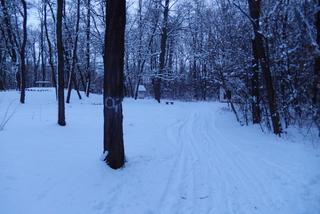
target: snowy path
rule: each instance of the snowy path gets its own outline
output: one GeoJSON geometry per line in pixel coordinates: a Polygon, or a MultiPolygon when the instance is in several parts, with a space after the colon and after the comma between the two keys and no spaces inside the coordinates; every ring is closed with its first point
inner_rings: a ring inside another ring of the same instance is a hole
{"type": "MultiPolygon", "coordinates": [[[[49,214],[64,213],[68,214],[139,213],[159,213],[204,214],[208,213],[227,214],[273,213],[290,214],[318,214],[320,210],[320,151],[309,143],[292,143],[287,139],[280,139],[268,134],[262,134],[258,127],[240,127],[234,120],[232,114],[221,110],[222,104],[212,103],[188,103],[176,102],[174,106],[160,105],[150,100],[140,101],[125,100],[125,137],[127,164],[123,170],[114,171],[106,167],[99,157],[102,146],[102,125],[101,96],[93,96],[85,101],[72,100],[72,104],[67,105],[67,127],[62,128],[55,125],[56,113],[56,104],[51,92],[29,92],[30,101],[24,106],[17,105],[17,112],[8,124],[4,131],[0,132],[0,213],[9,214],[49,214]]],[[[6,108],[6,104],[18,97],[16,92],[0,93],[0,118],[6,108]]]]}
{"type": "MultiPolygon", "coordinates": [[[[172,179],[168,184],[169,188],[166,188],[165,195],[163,203],[164,213],[280,213],[305,213],[303,206],[301,211],[295,201],[290,201],[290,190],[301,187],[301,197],[310,200],[307,195],[310,187],[304,186],[303,182],[294,179],[295,174],[290,174],[286,168],[271,160],[266,160],[262,158],[257,154],[252,153],[237,146],[220,132],[219,128],[211,121],[215,121],[215,114],[208,112],[200,112],[196,111],[189,114],[186,120],[182,121],[177,131],[176,140],[180,146],[178,155],[175,166],[172,171],[172,179]]],[[[310,208],[307,213],[316,213],[320,210],[313,210],[310,208]]],[[[314,205],[319,205],[319,197],[314,205]]],[[[314,178],[319,181],[320,177],[314,178]]]]}

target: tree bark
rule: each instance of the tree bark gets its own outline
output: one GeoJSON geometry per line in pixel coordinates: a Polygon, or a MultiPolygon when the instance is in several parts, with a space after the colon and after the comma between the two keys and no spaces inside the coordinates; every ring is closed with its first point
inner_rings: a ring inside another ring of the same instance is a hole
{"type": "MultiPolygon", "coordinates": [[[[41,63],[42,77],[42,81],[46,81],[46,66],[45,53],[44,36],[44,27],[43,20],[44,18],[45,17],[41,16],[41,26],[40,43],[41,59],[41,63]]],[[[43,83],[42,85],[44,88],[45,84],[45,83],[43,83]]]]}
{"type": "Polygon", "coordinates": [[[169,0],[165,0],[164,13],[162,30],[161,35],[160,49],[159,66],[158,76],[155,77],[154,82],[154,95],[156,100],[160,103],[161,95],[161,79],[160,75],[162,74],[165,67],[165,60],[166,50],[168,35],[168,26],[169,6],[169,0]]]}
{"type": "Polygon", "coordinates": [[[48,31],[47,22],[47,6],[48,2],[46,0],[44,8],[44,25],[46,37],[48,45],[49,58],[49,62],[51,70],[51,77],[52,83],[54,87],[56,92],[56,97],[57,95],[57,84],[56,75],[53,62],[52,51],[52,46],[49,35],[48,31]]]}
{"type": "Polygon", "coordinates": [[[87,0],[87,17],[86,34],[86,67],[87,79],[86,92],[86,96],[89,97],[91,84],[91,79],[90,62],[90,24],[91,26],[90,21],[91,11],[90,4],[90,0],[87,0]]]}
{"type": "Polygon", "coordinates": [[[2,51],[0,48],[0,91],[6,90],[5,89],[5,82],[6,72],[3,68],[3,63],[2,65],[3,58],[2,51]]]}
{"type": "MultiPolygon", "coordinates": [[[[314,73],[314,79],[313,92],[313,96],[312,100],[314,105],[318,104],[320,101],[320,56],[318,53],[316,57],[315,56],[314,73]]],[[[320,11],[318,10],[316,14],[316,24],[315,22],[317,33],[317,42],[319,50],[320,48],[320,11]]],[[[318,7],[320,7],[320,0],[318,0],[318,7]]]]}
{"type": "Polygon", "coordinates": [[[254,40],[255,46],[255,53],[257,57],[262,71],[266,86],[267,91],[267,95],[269,110],[273,127],[273,132],[277,135],[281,135],[282,131],[280,120],[280,118],[277,107],[275,92],[274,88],[270,69],[269,64],[267,57],[263,39],[263,36],[260,31],[260,26],[259,24],[260,20],[261,4],[261,0],[248,0],[249,5],[249,9],[250,15],[253,20],[254,36],[255,36],[254,40]]]}
{"type": "Polygon", "coordinates": [[[66,125],[65,118],[65,114],[64,93],[64,59],[63,48],[62,27],[62,16],[64,0],[57,0],[57,12],[56,19],[57,17],[56,28],[57,45],[58,59],[58,123],[61,127],[66,125]]]}
{"type": "Polygon", "coordinates": [[[112,169],[117,169],[123,166],[125,162],[123,135],[123,124],[122,106],[124,79],[124,40],[126,16],[126,7],[125,0],[107,0],[107,15],[105,39],[104,60],[104,152],[108,151],[106,158],[107,163],[112,169]]]}
{"type": "Polygon", "coordinates": [[[74,86],[74,87],[77,91],[77,92],[79,99],[82,99],[81,95],[79,91],[78,84],[76,78],[75,69],[77,61],[77,55],[78,37],[79,30],[80,16],[80,0],[78,0],[77,3],[77,12],[76,29],[76,33],[74,45],[73,52],[72,60],[72,64],[69,78],[68,85],[68,89],[66,103],[70,103],[71,94],[72,86],[72,82],[74,86]]]}
{"type": "Polygon", "coordinates": [[[252,109],[252,116],[253,124],[256,124],[261,122],[261,118],[260,101],[259,79],[259,59],[257,53],[257,43],[256,38],[252,40],[252,51],[253,55],[252,66],[252,72],[251,83],[252,109]]]}
{"type": "Polygon", "coordinates": [[[21,103],[25,103],[25,97],[26,79],[26,72],[25,55],[25,51],[27,40],[27,7],[26,2],[25,0],[21,0],[21,2],[23,6],[23,39],[21,48],[20,52],[21,64],[21,69],[20,73],[21,77],[21,92],[20,101],[21,103]]]}

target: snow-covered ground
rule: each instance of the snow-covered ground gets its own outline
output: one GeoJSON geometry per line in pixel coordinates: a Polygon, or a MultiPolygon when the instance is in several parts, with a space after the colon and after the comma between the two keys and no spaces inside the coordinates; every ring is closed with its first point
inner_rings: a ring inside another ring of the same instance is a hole
{"type": "Polygon", "coordinates": [[[126,99],[124,103],[124,123],[126,156],[128,161],[125,168],[115,171],[106,166],[101,160],[102,146],[102,97],[97,94],[79,101],[73,93],[72,104],[66,105],[67,127],[59,127],[56,123],[57,117],[55,96],[53,91],[27,91],[26,105],[18,104],[19,94],[15,91],[10,92],[0,92],[0,124],[8,106],[12,102],[8,113],[16,111],[0,134],[0,213],[5,214],[126,214],[159,213],[204,214],[208,213],[223,214],[320,214],[320,145],[315,138],[313,143],[297,134],[290,135],[281,139],[270,134],[264,134],[258,126],[241,127],[236,123],[232,114],[224,110],[225,104],[215,103],[191,103],[177,102],[173,105],[158,104],[152,100],[134,100],[126,99]]]}

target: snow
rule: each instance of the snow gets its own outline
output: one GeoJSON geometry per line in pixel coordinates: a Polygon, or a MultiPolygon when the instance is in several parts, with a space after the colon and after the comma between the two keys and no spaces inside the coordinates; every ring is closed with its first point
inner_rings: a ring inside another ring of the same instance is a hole
{"type": "Polygon", "coordinates": [[[177,102],[173,105],[158,104],[152,100],[138,100],[124,99],[124,133],[127,162],[125,168],[115,171],[111,169],[100,159],[102,154],[102,97],[97,94],[79,101],[73,93],[71,104],[66,105],[67,127],[60,127],[56,124],[57,116],[57,109],[54,90],[40,91],[27,91],[26,104],[22,105],[18,103],[19,95],[17,91],[0,92],[0,122],[10,103],[13,102],[9,110],[17,109],[0,134],[0,213],[11,214],[58,214],[147,213],[193,213],[246,214],[251,213],[268,214],[272,213],[291,214],[318,214],[320,210],[320,145],[316,140],[312,143],[306,138],[301,137],[295,129],[287,136],[281,139],[270,134],[262,133],[258,126],[241,127],[236,123],[232,114],[225,110],[227,104],[203,102],[177,102]]]}

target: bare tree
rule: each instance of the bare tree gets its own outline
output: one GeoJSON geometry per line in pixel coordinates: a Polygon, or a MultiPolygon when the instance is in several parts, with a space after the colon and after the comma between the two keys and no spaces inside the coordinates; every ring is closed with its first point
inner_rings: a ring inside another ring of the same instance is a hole
{"type": "Polygon", "coordinates": [[[106,8],[107,13],[106,22],[105,44],[104,55],[104,152],[108,152],[105,160],[110,167],[114,169],[117,169],[123,166],[125,162],[123,135],[123,117],[122,112],[123,86],[124,72],[123,74],[124,64],[124,41],[126,17],[126,7],[125,0],[108,0],[106,8]]]}
{"type": "Polygon", "coordinates": [[[20,101],[21,103],[25,103],[25,97],[26,79],[26,67],[25,56],[25,52],[27,40],[27,7],[26,2],[25,0],[21,0],[21,1],[23,8],[23,39],[21,48],[20,52],[21,64],[21,73],[20,71],[21,79],[21,92],[20,101]]]}
{"type": "Polygon", "coordinates": [[[250,15],[253,21],[254,35],[255,37],[253,43],[254,43],[253,47],[254,55],[257,59],[261,68],[266,86],[267,90],[267,95],[270,114],[274,133],[280,135],[282,132],[279,113],[278,113],[276,97],[271,74],[269,62],[267,58],[266,52],[264,44],[264,37],[260,31],[260,27],[259,23],[260,23],[261,4],[261,0],[248,0],[249,5],[249,9],[250,15]]]}
{"type": "Polygon", "coordinates": [[[56,22],[56,32],[57,42],[58,62],[58,123],[61,127],[66,125],[65,118],[65,114],[64,93],[64,58],[63,51],[64,53],[63,47],[62,26],[62,20],[63,8],[64,0],[57,0],[57,13],[56,17],[57,21],[56,22]]]}
{"type": "Polygon", "coordinates": [[[90,58],[90,30],[91,22],[90,24],[91,16],[91,9],[90,0],[87,0],[87,15],[86,32],[86,73],[87,77],[86,92],[86,96],[89,97],[90,91],[91,83],[90,58]]]}
{"type": "Polygon", "coordinates": [[[157,75],[154,80],[154,95],[156,100],[160,103],[161,95],[161,74],[162,74],[165,67],[165,60],[167,43],[168,35],[168,27],[169,7],[169,0],[165,0],[164,10],[163,15],[163,19],[161,35],[160,49],[159,66],[159,70],[157,75]]]}
{"type": "MultiPolygon", "coordinates": [[[[320,97],[320,89],[319,91],[320,83],[320,57],[319,52],[315,58],[314,71],[314,77],[313,96],[313,102],[316,106],[318,104],[320,97]]],[[[316,22],[315,26],[317,31],[317,35],[316,39],[318,46],[319,49],[320,47],[320,11],[318,8],[316,15],[316,22]]],[[[320,7],[320,0],[318,0],[318,7],[320,7]]]]}
{"type": "Polygon", "coordinates": [[[47,0],[45,1],[44,10],[44,23],[45,33],[48,45],[49,63],[51,70],[51,77],[52,85],[55,87],[56,93],[57,96],[57,83],[55,70],[53,61],[52,44],[50,40],[48,29],[47,18],[47,4],[50,4],[49,0],[47,0]]]}
{"type": "Polygon", "coordinates": [[[75,70],[77,61],[78,60],[77,53],[78,42],[79,32],[80,14],[80,0],[78,0],[77,3],[77,15],[76,24],[75,39],[73,47],[72,60],[71,70],[70,73],[68,83],[68,87],[66,103],[70,103],[71,93],[72,88],[72,84],[73,84],[75,89],[76,89],[79,99],[82,99],[78,86],[78,82],[77,82],[75,70]]]}

